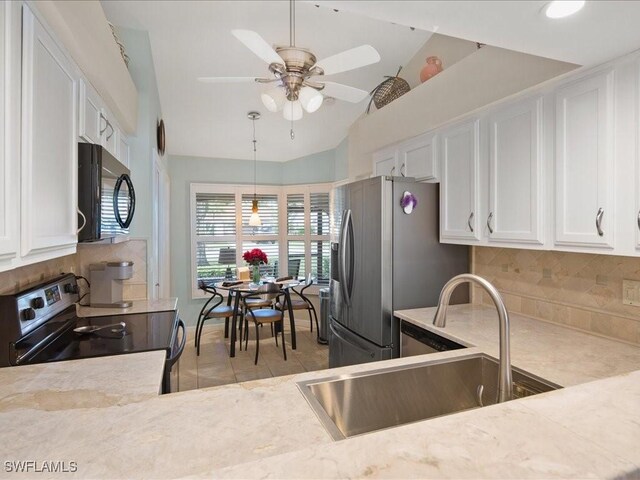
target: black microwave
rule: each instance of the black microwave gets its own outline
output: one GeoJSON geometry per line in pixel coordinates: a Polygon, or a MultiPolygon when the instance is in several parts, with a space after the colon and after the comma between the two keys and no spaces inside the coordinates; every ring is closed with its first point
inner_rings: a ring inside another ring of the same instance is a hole
{"type": "Polygon", "coordinates": [[[78,242],[91,242],[109,240],[114,241],[123,240],[128,236],[135,209],[135,191],[131,182],[129,169],[117,160],[102,146],[88,143],[78,143],[78,221],[79,229],[78,242]]]}

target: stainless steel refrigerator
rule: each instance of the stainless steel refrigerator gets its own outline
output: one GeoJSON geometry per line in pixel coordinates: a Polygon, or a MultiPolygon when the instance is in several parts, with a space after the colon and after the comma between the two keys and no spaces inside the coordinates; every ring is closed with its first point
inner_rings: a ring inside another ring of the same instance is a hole
{"type": "MultiPolygon", "coordinates": [[[[465,246],[439,244],[439,184],[417,183],[409,178],[380,176],[336,187],[331,194],[331,253],[329,367],[335,367],[399,357],[399,322],[393,318],[393,310],[433,306],[437,304],[440,291],[446,282],[455,275],[469,271],[469,249],[465,246]],[[406,214],[401,202],[406,192],[412,193],[418,203],[410,214],[406,214]]],[[[462,285],[453,293],[452,303],[468,302],[468,287],[462,285]]]]}

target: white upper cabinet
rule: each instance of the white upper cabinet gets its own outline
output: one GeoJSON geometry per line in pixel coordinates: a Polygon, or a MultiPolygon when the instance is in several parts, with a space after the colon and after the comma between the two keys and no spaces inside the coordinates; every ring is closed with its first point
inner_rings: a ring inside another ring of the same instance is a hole
{"type": "Polygon", "coordinates": [[[479,173],[480,163],[479,120],[472,120],[447,128],[440,133],[441,141],[441,178],[440,201],[440,233],[441,241],[448,243],[474,243],[480,239],[479,208],[479,173]]]}
{"type": "Polygon", "coordinates": [[[432,181],[437,180],[437,136],[431,133],[426,133],[401,144],[399,150],[399,157],[398,161],[399,165],[400,175],[417,178],[417,180],[432,181]]]}
{"type": "Polygon", "coordinates": [[[385,149],[378,152],[374,153],[373,157],[374,167],[374,176],[390,176],[399,175],[397,164],[398,164],[398,151],[396,147],[385,149]]]}
{"type": "Polygon", "coordinates": [[[613,86],[614,74],[611,69],[563,87],[556,92],[556,221],[555,244],[559,246],[609,248],[614,247],[614,204],[613,200],[614,184],[613,145],[613,86]]]}
{"type": "Polygon", "coordinates": [[[544,240],[543,218],[544,206],[542,191],[543,156],[542,141],[542,118],[543,98],[539,96],[501,108],[489,116],[488,122],[489,136],[489,211],[487,219],[487,227],[488,241],[500,243],[507,242],[542,244],[544,240]]]}
{"type": "Polygon", "coordinates": [[[127,138],[119,129],[117,132],[117,136],[119,144],[118,149],[118,154],[117,158],[128,168],[130,168],[130,146],[127,138]]]}
{"type": "Polygon", "coordinates": [[[16,37],[11,22],[12,15],[16,5],[11,2],[1,2],[0,7],[0,81],[0,271],[11,267],[11,260],[18,256],[18,211],[16,199],[18,192],[17,188],[19,181],[19,158],[16,152],[19,140],[19,87],[17,81],[20,75],[16,75],[16,58],[20,48],[20,39],[16,37]]]}
{"type": "Polygon", "coordinates": [[[38,260],[57,256],[75,251],[77,220],[77,87],[78,73],[73,65],[29,8],[25,5],[23,9],[22,103],[21,246],[22,257],[36,256],[38,260]]]}
{"type": "Polygon", "coordinates": [[[81,140],[88,143],[101,144],[100,136],[101,125],[102,117],[101,106],[101,101],[98,95],[84,79],[79,79],[79,101],[78,124],[79,136],[81,140]]]}

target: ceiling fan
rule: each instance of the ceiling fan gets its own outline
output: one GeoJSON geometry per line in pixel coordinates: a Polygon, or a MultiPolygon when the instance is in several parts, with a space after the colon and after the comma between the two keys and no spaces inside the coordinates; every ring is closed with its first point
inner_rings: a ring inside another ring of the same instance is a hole
{"type": "Polygon", "coordinates": [[[369,92],[354,87],[322,80],[323,76],[331,75],[373,64],[380,61],[380,54],[369,44],[350,49],[318,61],[313,53],[308,49],[295,46],[295,0],[290,0],[290,41],[288,46],[278,46],[274,48],[257,33],[249,30],[232,30],[232,34],[256,55],[267,63],[272,76],[268,77],[199,77],[199,81],[210,83],[233,83],[240,82],[275,83],[275,87],[260,94],[262,101],[268,110],[274,112],[282,110],[285,119],[291,121],[300,120],[303,115],[303,109],[310,113],[319,109],[325,96],[357,104],[368,96],[369,92]]]}

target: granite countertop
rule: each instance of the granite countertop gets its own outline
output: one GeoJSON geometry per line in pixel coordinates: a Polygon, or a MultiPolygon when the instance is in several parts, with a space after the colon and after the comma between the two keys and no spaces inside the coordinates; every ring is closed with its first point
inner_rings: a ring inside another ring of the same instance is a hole
{"type": "MultiPolygon", "coordinates": [[[[563,386],[568,386],[608,377],[640,369],[640,347],[527,317],[510,312],[510,329],[511,359],[512,365],[563,386]]],[[[432,325],[436,308],[425,308],[396,311],[394,316],[467,346],[478,347],[484,352],[498,359],[499,352],[499,323],[495,308],[482,305],[451,305],[447,312],[446,328],[439,328],[432,325]]]]}
{"type": "Polygon", "coordinates": [[[76,313],[80,317],[108,316],[113,315],[130,314],[165,311],[177,310],[177,298],[170,298],[166,299],[146,300],[134,300],[132,306],[127,308],[103,308],[83,306],[76,304],[76,313]]]}
{"type": "MultiPolygon", "coordinates": [[[[36,408],[0,411],[0,421],[5,431],[2,460],[74,460],[79,465],[76,474],[64,474],[84,478],[173,478],[177,477],[282,478],[408,477],[457,478],[534,478],[637,477],[640,460],[636,439],[640,438],[640,372],[628,373],[523,399],[363,435],[334,443],[297,388],[296,382],[481,352],[493,355],[497,350],[497,331],[493,341],[491,330],[497,321],[485,307],[461,306],[449,310],[447,334],[476,348],[406,358],[160,396],[138,402],[100,407],[74,405],[69,409],[46,411],[36,408]],[[468,334],[461,324],[471,321],[478,331],[468,334]]],[[[556,368],[561,372],[548,380],[567,385],[610,376],[640,368],[640,348],[544,323],[529,325],[533,320],[512,316],[512,351],[516,365],[539,376],[556,368]],[[602,349],[596,353],[605,366],[582,356],[589,347],[602,349]],[[557,347],[551,338],[559,338],[565,355],[551,351],[557,347]],[[533,357],[536,344],[550,345],[533,357]],[[519,346],[528,340],[530,351],[519,346]]],[[[417,322],[434,314],[425,308],[400,314],[417,322]]],[[[0,476],[14,478],[17,474],[0,471],[0,476]]],[[[38,479],[57,475],[39,473],[38,479]]]]}
{"type": "Polygon", "coordinates": [[[48,412],[81,408],[102,408],[144,401],[158,396],[162,382],[166,353],[162,351],[148,352],[30,365],[0,368],[0,412],[14,414],[16,410],[35,410],[48,412]]]}

